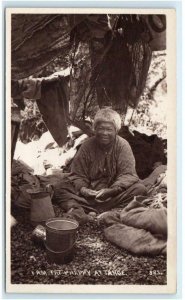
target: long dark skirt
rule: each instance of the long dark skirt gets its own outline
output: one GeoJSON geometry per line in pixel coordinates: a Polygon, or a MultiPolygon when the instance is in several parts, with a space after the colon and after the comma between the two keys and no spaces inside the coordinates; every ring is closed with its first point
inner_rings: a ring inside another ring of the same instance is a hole
{"type": "Polygon", "coordinates": [[[54,199],[59,206],[66,211],[70,210],[72,208],[83,208],[85,212],[95,211],[96,212],[102,212],[110,210],[111,208],[120,207],[124,207],[135,197],[133,196],[142,195],[146,195],[146,188],[143,184],[139,182],[134,184],[127,189],[116,196],[109,198],[104,201],[100,203],[95,200],[97,199],[91,198],[85,198],[77,194],[73,185],[68,179],[66,179],[59,184],[57,184],[54,188],[55,192],[54,195],[54,199]]]}

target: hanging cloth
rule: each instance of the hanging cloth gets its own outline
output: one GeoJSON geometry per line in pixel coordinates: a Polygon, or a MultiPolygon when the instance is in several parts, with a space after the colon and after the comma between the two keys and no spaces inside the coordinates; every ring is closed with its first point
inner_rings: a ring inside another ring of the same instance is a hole
{"type": "Polygon", "coordinates": [[[49,80],[43,80],[41,86],[41,98],[37,102],[40,111],[42,115],[44,121],[48,129],[59,146],[63,146],[67,139],[68,132],[67,129],[67,125],[69,107],[68,102],[68,80],[64,77],[58,77],[57,79],[49,80]]]}

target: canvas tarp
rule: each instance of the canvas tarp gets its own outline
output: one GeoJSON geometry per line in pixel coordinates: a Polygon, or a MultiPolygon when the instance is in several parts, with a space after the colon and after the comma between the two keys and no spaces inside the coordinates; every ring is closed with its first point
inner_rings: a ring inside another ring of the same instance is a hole
{"type": "MultiPolygon", "coordinates": [[[[60,67],[70,67],[69,93],[70,111],[66,111],[70,119],[71,123],[78,121],[84,121],[87,116],[93,117],[99,107],[110,106],[120,113],[126,113],[128,105],[136,107],[145,85],[151,59],[152,49],[159,50],[165,48],[165,16],[153,15],[111,15],[101,14],[97,15],[77,14],[72,15],[58,14],[12,14],[12,42],[11,46],[12,54],[12,80],[16,81],[37,73],[53,61],[57,56],[61,58],[60,67]],[[153,49],[152,42],[155,36],[155,46],[153,49]],[[152,33],[156,32],[157,37],[152,33]]],[[[47,119],[54,120],[53,116],[50,112],[50,101],[46,101],[45,110],[41,112],[48,128],[52,132],[53,127],[55,127],[55,132],[59,128],[64,128],[64,132],[67,132],[66,122],[64,116],[63,96],[58,102],[54,104],[57,120],[62,119],[63,127],[54,125],[50,126],[52,122],[47,119]]],[[[54,136],[55,140],[61,145],[65,142],[65,138],[61,136],[59,138],[54,136]]],[[[46,98],[48,98],[47,93],[43,92],[46,98]]],[[[61,82],[61,89],[63,89],[63,82],[61,82]]]]}
{"type": "MultiPolygon", "coordinates": [[[[25,78],[39,71],[57,57],[62,57],[64,61],[69,52],[71,44],[70,43],[70,36],[74,27],[78,25],[79,30],[77,30],[83,34],[84,30],[89,32],[93,32],[94,35],[99,35],[102,31],[104,32],[106,24],[102,23],[102,17],[92,16],[85,14],[65,15],[67,14],[12,14],[12,21],[11,48],[12,56],[12,79],[19,79],[25,78]]],[[[102,15],[104,20],[106,15],[102,15]]]]}
{"type": "Polygon", "coordinates": [[[152,50],[164,50],[166,46],[166,41],[165,37],[166,31],[166,20],[164,15],[111,15],[79,14],[12,14],[11,31],[12,72],[12,79],[19,79],[26,78],[40,70],[58,56],[64,58],[69,51],[71,45],[70,42],[70,38],[74,35],[74,31],[77,32],[78,38],[81,39],[85,37],[86,39],[103,38],[105,34],[110,28],[114,26],[115,22],[117,16],[119,17],[119,27],[123,27],[128,35],[134,36],[133,31],[129,32],[129,28],[133,30],[133,26],[137,27],[140,22],[136,22],[140,17],[149,34],[149,42],[152,47],[152,50]],[[155,40],[155,48],[153,45],[155,40]]]}

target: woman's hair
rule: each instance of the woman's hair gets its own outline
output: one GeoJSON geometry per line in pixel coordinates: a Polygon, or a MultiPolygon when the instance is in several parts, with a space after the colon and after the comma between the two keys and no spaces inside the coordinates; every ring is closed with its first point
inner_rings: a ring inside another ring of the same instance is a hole
{"type": "Polygon", "coordinates": [[[96,129],[97,124],[101,122],[109,122],[113,124],[117,132],[121,129],[121,118],[119,114],[115,111],[110,108],[102,108],[104,109],[100,109],[96,114],[94,120],[94,129],[96,129]]]}

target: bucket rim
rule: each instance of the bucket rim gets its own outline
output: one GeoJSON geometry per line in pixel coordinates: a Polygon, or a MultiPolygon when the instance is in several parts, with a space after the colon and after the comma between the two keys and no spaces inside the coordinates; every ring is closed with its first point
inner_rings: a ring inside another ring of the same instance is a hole
{"type": "Polygon", "coordinates": [[[76,229],[80,226],[79,225],[78,221],[77,221],[73,219],[58,217],[54,217],[56,218],[51,218],[46,220],[45,223],[46,228],[49,228],[50,230],[57,231],[67,231],[78,230],[76,229]],[[54,228],[49,226],[49,223],[55,222],[56,221],[62,221],[60,222],[67,221],[68,223],[72,223],[76,225],[76,228],[68,229],[64,229],[54,228]]]}

